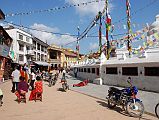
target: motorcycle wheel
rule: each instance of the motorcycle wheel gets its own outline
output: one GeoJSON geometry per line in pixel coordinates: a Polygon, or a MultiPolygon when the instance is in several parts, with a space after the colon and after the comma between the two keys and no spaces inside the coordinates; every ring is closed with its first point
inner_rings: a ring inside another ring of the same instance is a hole
{"type": "Polygon", "coordinates": [[[159,119],[159,103],[158,103],[155,108],[155,113],[158,119],[159,119]]]}
{"type": "Polygon", "coordinates": [[[136,100],[135,105],[133,101],[129,101],[126,106],[126,110],[129,115],[133,117],[141,117],[144,112],[144,106],[142,102],[141,101],[137,101],[136,100]]]}
{"type": "Polygon", "coordinates": [[[112,109],[112,108],[116,107],[116,105],[113,101],[112,103],[114,97],[116,96],[110,95],[109,94],[108,101],[108,107],[112,109]]]}

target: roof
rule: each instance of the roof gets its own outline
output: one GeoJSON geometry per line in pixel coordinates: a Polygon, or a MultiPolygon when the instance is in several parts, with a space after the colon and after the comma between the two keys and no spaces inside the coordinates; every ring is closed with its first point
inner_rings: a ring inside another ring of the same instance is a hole
{"type": "Polygon", "coordinates": [[[48,49],[49,51],[49,49],[54,50],[61,51],[62,53],[62,49],[59,47],[53,44],[49,46],[48,49]]]}
{"type": "Polygon", "coordinates": [[[37,42],[46,47],[50,46],[49,45],[43,41],[36,37],[33,37],[33,40],[37,42]]]}
{"type": "Polygon", "coordinates": [[[77,57],[77,54],[76,54],[72,52],[67,51],[63,51],[64,54],[68,56],[77,57]]]}

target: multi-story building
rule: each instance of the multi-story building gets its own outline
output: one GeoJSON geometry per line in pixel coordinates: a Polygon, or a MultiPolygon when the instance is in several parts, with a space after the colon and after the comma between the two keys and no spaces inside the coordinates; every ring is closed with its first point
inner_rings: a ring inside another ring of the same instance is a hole
{"type": "Polygon", "coordinates": [[[62,65],[63,67],[67,67],[66,68],[71,66],[71,65],[76,63],[77,59],[77,55],[73,50],[69,49],[63,49],[62,52],[62,58],[61,59],[63,64],[62,65]]]}
{"type": "Polygon", "coordinates": [[[50,46],[48,44],[39,39],[35,37],[33,37],[33,50],[34,52],[33,61],[40,66],[49,66],[48,62],[47,64],[48,57],[48,53],[47,48],[50,46]]]}
{"type": "Polygon", "coordinates": [[[27,63],[31,61],[32,61],[32,56],[34,56],[33,49],[32,35],[27,32],[23,30],[18,28],[13,28],[15,27],[11,26],[7,28],[6,29],[7,33],[12,37],[13,41],[10,49],[12,60],[16,63],[22,64],[27,63]]]}
{"type": "Polygon", "coordinates": [[[48,63],[52,64],[51,65],[51,69],[57,69],[59,67],[63,67],[62,64],[61,57],[62,49],[59,47],[53,44],[52,45],[48,47],[48,63]]]}

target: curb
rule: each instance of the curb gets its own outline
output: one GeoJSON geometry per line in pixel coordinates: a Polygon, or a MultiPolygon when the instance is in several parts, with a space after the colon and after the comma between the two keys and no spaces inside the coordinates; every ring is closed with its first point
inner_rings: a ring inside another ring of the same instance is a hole
{"type": "MultiPolygon", "coordinates": [[[[82,94],[93,98],[107,102],[107,101],[108,100],[104,99],[91,95],[81,92],[75,90],[69,89],[70,90],[74,92],[82,94]]],[[[150,115],[151,116],[156,117],[156,115],[152,113],[145,111],[144,110],[144,114],[150,115]]]]}

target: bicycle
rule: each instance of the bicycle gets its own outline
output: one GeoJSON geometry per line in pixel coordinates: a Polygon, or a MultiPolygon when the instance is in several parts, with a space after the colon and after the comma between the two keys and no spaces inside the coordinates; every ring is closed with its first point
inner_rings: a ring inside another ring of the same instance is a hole
{"type": "Polygon", "coordinates": [[[159,102],[155,107],[155,113],[158,119],[159,119],[159,102]]]}

